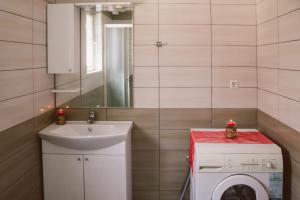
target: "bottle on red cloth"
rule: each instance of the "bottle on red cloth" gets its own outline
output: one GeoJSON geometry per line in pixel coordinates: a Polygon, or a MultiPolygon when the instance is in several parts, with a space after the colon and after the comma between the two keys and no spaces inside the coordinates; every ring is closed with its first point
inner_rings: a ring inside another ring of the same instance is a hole
{"type": "Polygon", "coordinates": [[[235,121],[231,120],[229,120],[226,125],[225,137],[228,138],[232,139],[236,137],[237,137],[237,123],[235,121]]]}
{"type": "Polygon", "coordinates": [[[59,125],[65,125],[66,122],[65,117],[65,111],[62,109],[58,109],[56,113],[57,119],[56,124],[59,125]]]}

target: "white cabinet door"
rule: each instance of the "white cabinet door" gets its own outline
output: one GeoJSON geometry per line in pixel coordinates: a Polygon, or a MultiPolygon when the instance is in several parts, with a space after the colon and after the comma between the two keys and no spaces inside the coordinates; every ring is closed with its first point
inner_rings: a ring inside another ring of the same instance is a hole
{"type": "Polygon", "coordinates": [[[127,200],[126,188],[127,184],[126,183],[126,175],[125,156],[103,155],[85,155],[84,169],[85,189],[85,200],[127,200]]]}
{"type": "Polygon", "coordinates": [[[75,73],[79,72],[80,62],[80,9],[72,4],[48,4],[47,16],[48,22],[47,20],[48,52],[48,73],[55,74],[62,74],[75,73]]]}
{"type": "Polygon", "coordinates": [[[43,154],[43,163],[44,185],[44,200],[84,200],[83,162],[83,155],[67,155],[47,154],[43,154]]]}

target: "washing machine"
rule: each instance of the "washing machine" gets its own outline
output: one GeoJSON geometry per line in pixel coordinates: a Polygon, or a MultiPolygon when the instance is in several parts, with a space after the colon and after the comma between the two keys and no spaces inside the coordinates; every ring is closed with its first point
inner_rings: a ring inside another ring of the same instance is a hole
{"type": "Polygon", "coordinates": [[[283,170],[282,150],[275,144],[225,144],[221,143],[215,144],[209,143],[196,143],[195,146],[194,159],[194,163],[192,168],[190,192],[191,200],[282,200],[283,170]]]}

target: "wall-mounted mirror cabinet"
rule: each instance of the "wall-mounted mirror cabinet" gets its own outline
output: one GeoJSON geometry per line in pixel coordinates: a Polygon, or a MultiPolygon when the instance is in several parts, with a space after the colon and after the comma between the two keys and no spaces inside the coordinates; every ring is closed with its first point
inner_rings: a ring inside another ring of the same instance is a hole
{"type": "Polygon", "coordinates": [[[81,107],[132,107],[133,53],[133,6],[129,3],[91,3],[89,4],[49,4],[48,9],[48,72],[55,74],[55,88],[53,91],[56,95],[56,106],[81,107]]]}

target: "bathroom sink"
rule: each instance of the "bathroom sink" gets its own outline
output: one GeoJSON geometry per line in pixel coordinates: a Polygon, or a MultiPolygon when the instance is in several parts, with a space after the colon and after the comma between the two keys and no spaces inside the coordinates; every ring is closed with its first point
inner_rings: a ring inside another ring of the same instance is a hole
{"type": "Polygon", "coordinates": [[[69,121],[64,125],[59,125],[53,124],[44,129],[39,132],[40,137],[45,140],[56,145],[74,149],[85,150],[101,149],[107,147],[108,147],[126,140],[131,130],[133,122],[121,121],[117,122],[107,121],[96,121],[92,124],[89,124],[85,121],[69,121]]]}

